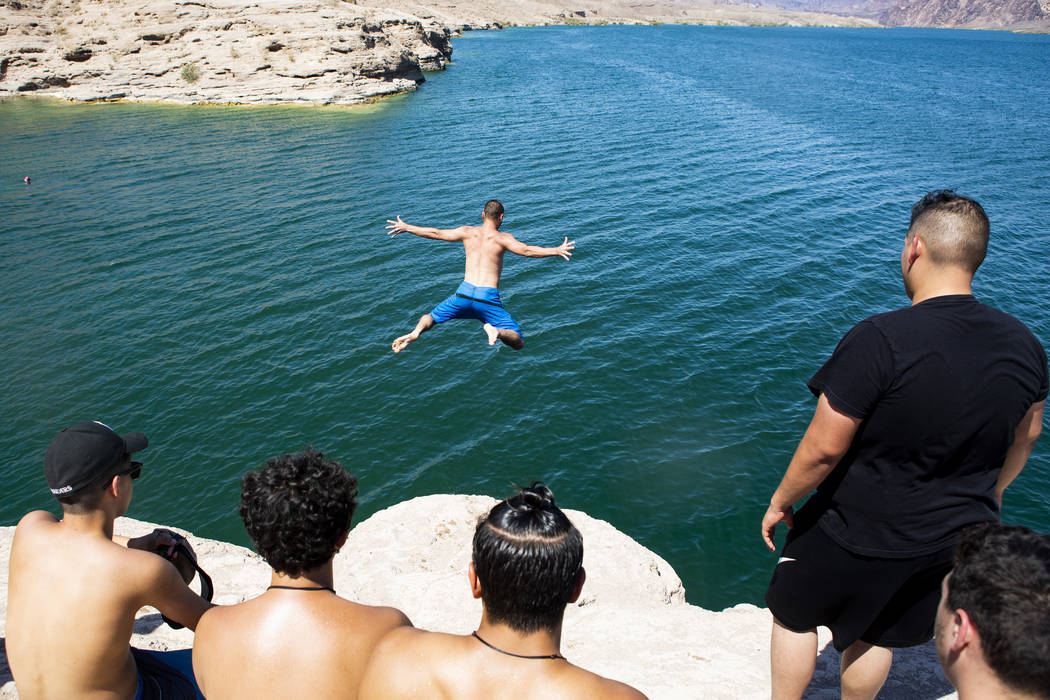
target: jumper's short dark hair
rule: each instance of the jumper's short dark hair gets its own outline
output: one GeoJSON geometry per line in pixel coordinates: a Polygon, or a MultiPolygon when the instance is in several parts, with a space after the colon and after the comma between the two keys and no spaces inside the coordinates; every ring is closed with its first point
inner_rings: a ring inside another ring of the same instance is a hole
{"type": "Polygon", "coordinates": [[[498,200],[493,199],[486,202],[484,209],[484,217],[495,222],[504,214],[504,207],[498,200]]]}
{"type": "Polygon", "coordinates": [[[1050,700],[1050,597],[1050,535],[1039,534],[1025,527],[990,522],[973,525],[962,532],[955,553],[955,567],[948,580],[947,606],[951,610],[965,610],[978,631],[985,660],[1001,681],[1012,689],[1050,700]]]}
{"type": "Polygon", "coordinates": [[[562,511],[555,505],[553,493],[543,483],[535,482],[529,487],[520,489],[518,494],[499,503],[478,522],[473,539],[473,564],[481,585],[483,604],[490,620],[505,624],[520,632],[556,629],[572,596],[582,566],[583,554],[583,537],[562,511]]]}
{"type": "Polygon", "coordinates": [[[973,199],[957,194],[951,190],[936,190],[928,193],[912,206],[908,236],[919,235],[927,246],[933,262],[943,265],[954,265],[975,272],[983,261],[986,255],[990,232],[989,219],[980,204],[973,199]]]}
{"type": "Polygon", "coordinates": [[[242,493],[239,512],[246,529],[258,552],[275,571],[294,577],[325,563],[334,556],[340,539],[347,534],[357,503],[357,479],[336,461],[325,461],[323,454],[308,447],[301,452],[270,459],[262,470],[246,473],[242,479],[242,493]]]}

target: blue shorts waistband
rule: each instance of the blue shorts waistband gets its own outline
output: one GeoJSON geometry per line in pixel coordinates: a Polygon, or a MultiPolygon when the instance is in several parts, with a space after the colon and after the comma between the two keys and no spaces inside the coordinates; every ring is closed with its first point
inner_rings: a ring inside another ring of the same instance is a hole
{"type": "Polygon", "coordinates": [[[494,287],[486,287],[476,286],[465,281],[459,285],[456,293],[467,297],[501,305],[498,289],[494,287]]]}

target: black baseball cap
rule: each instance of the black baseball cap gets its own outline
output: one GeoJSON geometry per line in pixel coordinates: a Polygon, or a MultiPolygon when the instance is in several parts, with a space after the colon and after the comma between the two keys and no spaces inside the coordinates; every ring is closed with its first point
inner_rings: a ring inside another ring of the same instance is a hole
{"type": "Polygon", "coordinates": [[[105,477],[116,475],[123,465],[127,455],[145,449],[148,445],[148,439],[144,434],[136,432],[119,435],[108,426],[98,421],[87,421],[74,424],[55,435],[46,452],[44,462],[44,471],[51,493],[57,497],[70,496],[105,477]]]}

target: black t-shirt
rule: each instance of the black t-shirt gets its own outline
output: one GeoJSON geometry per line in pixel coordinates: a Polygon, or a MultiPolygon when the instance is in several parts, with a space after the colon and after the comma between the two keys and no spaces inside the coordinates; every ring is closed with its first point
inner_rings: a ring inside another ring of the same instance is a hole
{"type": "Polygon", "coordinates": [[[974,522],[999,519],[993,489],[1018,425],[1033,403],[1047,398],[1047,359],[1041,344],[1020,321],[965,294],[932,298],[908,308],[873,316],[859,323],[842,338],[830,359],[807,384],[816,396],[823,393],[835,409],[862,421],[847,453],[804,508],[805,517],[819,517],[820,526],[846,549],[865,556],[912,557],[950,546],[959,529],[974,522]]]}

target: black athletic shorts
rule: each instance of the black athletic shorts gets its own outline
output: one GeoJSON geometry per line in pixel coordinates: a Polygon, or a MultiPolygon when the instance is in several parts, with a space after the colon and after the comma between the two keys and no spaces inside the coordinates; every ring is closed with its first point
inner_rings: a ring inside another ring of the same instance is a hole
{"type": "Polygon", "coordinates": [[[943,578],[952,568],[953,546],[931,554],[908,559],[879,558],[857,555],[843,548],[814,523],[805,530],[794,529],[790,532],[766,593],[766,603],[774,616],[784,627],[800,633],[822,625],[831,629],[835,648],[842,652],[858,639],[882,647],[906,647],[925,643],[932,638],[943,578]]]}

